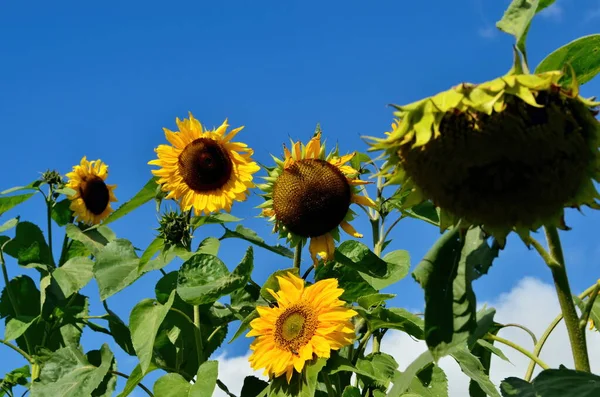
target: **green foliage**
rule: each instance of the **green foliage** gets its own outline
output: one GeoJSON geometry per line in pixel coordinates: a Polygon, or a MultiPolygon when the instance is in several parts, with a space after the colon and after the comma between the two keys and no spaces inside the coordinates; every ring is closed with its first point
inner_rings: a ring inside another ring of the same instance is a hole
{"type": "Polygon", "coordinates": [[[158,379],[154,386],[154,393],[156,396],[173,397],[182,397],[186,396],[193,397],[211,397],[217,381],[218,365],[216,361],[208,361],[198,368],[197,379],[195,383],[191,384],[178,374],[167,374],[158,379]]]}
{"type": "MultiPolygon", "coordinates": [[[[579,38],[557,49],[545,57],[535,69],[535,73],[541,73],[556,70],[561,70],[567,65],[571,67],[576,77],[577,83],[581,85],[593,79],[600,71],[600,34],[594,34],[579,38]]],[[[562,79],[563,84],[569,84],[572,79],[572,73],[567,73],[562,79]]]]}
{"type": "Polygon", "coordinates": [[[223,240],[227,238],[237,238],[245,240],[270,251],[289,258],[293,258],[293,252],[289,249],[280,245],[273,246],[266,244],[264,240],[258,236],[258,234],[254,231],[239,224],[234,231],[223,226],[225,230],[225,234],[218,239],[223,240]]]}
{"type": "Polygon", "coordinates": [[[600,376],[580,371],[571,370],[562,366],[558,369],[550,369],[543,371],[530,383],[518,378],[511,377],[504,380],[501,384],[502,397],[562,397],[567,396],[588,397],[592,397],[600,395],[600,376]]]}
{"type": "Polygon", "coordinates": [[[96,252],[96,259],[93,270],[94,276],[98,284],[101,299],[104,300],[125,288],[137,280],[140,275],[138,269],[139,259],[131,242],[124,239],[116,239],[109,242],[96,252]]]}
{"type": "Polygon", "coordinates": [[[155,198],[156,196],[156,190],[158,186],[156,182],[158,178],[152,177],[133,198],[126,202],[111,214],[108,218],[104,220],[103,224],[106,225],[126,215],[142,205],[155,198]]]}
{"type": "Polygon", "coordinates": [[[28,193],[26,194],[19,195],[4,197],[0,197],[0,215],[1,215],[9,210],[26,201],[36,193],[28,193]]]}
{"type": "Polygon", "coordinates": [[[43,234],[38,226],[30,222],[19,222],[16,227],[15,237],[7,243],[4,248],[4,253],[16,258],[20,266],[34,266],[38,265],[43,267],[51,263],[50,256],[50,251],[43,234]]]}

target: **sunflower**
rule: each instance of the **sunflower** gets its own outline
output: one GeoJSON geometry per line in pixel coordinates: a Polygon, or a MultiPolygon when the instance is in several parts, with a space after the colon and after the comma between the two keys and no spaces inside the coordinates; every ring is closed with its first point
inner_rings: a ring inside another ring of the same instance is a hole
{"type": "Polygon", "coordinates": [[[95,225],[100,223],[104,219],[113,211],[109,203],[117,201],[113,192],[117,185],[107,185],[105,181],[108,175],[108,166],[100,160],[88,161],[85,156],[81,160],[80,164],[73,167],[73,171],[66,174],[70,181],[65,185],[76,192],[68,198],[71,200],[70,208],[74,213],[78,220],[91,225],[95,225]]]}
{"type": "Polygon", "coordinates": [[[346,164],[354,157],[355,153],[340,157],[335,153],[325,156],[325,146],[320,144],[321,134],[319,130],[306,146],[293,140],[291,153],[284,144],[285,160],[274,157],[277,167],[268,169],[267,183],[257,186],[266,193],[262,196],[267,200],[259,207],[263,208],[262,215],[269,218],[275,225],[274,231],[278,231],[282,238],[286,238],[293,247],[310,238],[309,250],[315,266],[318,262],[317,254],[326,261],[331,259],[335,250],[334,239],[339,241],[339,226],[347,233],[358,238],[362,237],[349,223],[356,215],[350,208],[351,203],[369,206],[376,205],[371,199],[359,194],[357,186],[368,183],[356,178],[358,171],[346,164]]]}
{"type": "Polygon", "coordinates": [[[245,336],[249,337],[256,336],[250,347],[253,352],[249,359],[251,366],[254,370],[265,368],[264,374],[275,378],[285,374],[289,384],[294,370],[301,374],[306,361],[313,359],[313,355],[329,359],[331,350],[337,350],[346,345],[353,343],[355,338],[354,327],[350,319],[357,314],[354,310],[345,307],[345,302],[338,298],[345,292],[338,287],[337,279],[327,279],[321,280],[305,288],[304,280],[291,273],[277,277],[280,290],[275,292],[267,287],[267,291],[278,301],[275,307],[256,307],[260,316],[250,322],[251,331],[245,336]]]}
{"type": "Polygon", "coordinates": [[[569,85],[561,83],[566,73],[554,71],[537,74],[526,74],[513,69],[507,75],[478,85],[465,83],[429,98],[404,106],[398,106],[391,132],[382,139],[373,138],[372,150],[384,150],[387,156],[383,174],[389,178],[389,184],[400,183],[404,193],[410,193],[405,201],[411,205],[428,199],[441,209],[441,228],[445,229],[462,221],[462,225],[479,225],[503,244],[509,232],[514,231],[526,239],[529,233],[544,225],[566,229],[564,222],[564,208],[586,206],[597,208],[599,196],[592,182],[600,180],[600,123],[595,118],[597,102],[581,98],[574,74],[569,85]]]}
{"type": "Polygon", "coordinates": [[[153,174],[159,177],[158,181],[163,191],[169,192],[165,198],[179,200],[182,210],[186,211],[193,207],[196,215],[213,213],[223,209],[230,212],[233,201],[246,201],[248,189],[254,186],[252,175],[259,170],[259,166],[251,159],[253,152],[245,143],[230,142],[243,127],[236,128],[227,133],[227,120],[215,130],[206,130],[189,112],[189,118],[182,121],[177,117],[176,121],[179,131],[174,132],[164,128],[166,139],[173,145],[160,145],[155,150],[159,159],[152,160],[148,164],[160,166],[159,170],[152,170],[153,174]]]}

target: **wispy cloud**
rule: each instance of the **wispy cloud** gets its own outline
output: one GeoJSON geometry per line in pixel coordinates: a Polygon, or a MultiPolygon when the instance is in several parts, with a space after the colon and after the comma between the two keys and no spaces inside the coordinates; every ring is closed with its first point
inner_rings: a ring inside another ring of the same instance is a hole
{"type": "Polygon", "coordinates": [[[560,6],[561,5],[557,2],[546,8],[538,14],[541,16],[547,19],[553,20],[557,22],[559,22],[563,19],[564,9],[560,6]]]}
{"type": "Polygon", "coordinates": [[[490,39],[495,38],[498,32],[495,26],[486,26],[488,27],[480,28],[478,31],[478,35],[483,38],[488,39],[490,39]]]}

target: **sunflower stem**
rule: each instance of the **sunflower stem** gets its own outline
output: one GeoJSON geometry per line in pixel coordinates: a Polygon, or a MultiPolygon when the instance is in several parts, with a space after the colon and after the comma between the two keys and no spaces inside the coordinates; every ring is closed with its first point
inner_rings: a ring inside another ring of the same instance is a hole
{"type": "Polygon", "coordinates": [[[557,228],[549,225],[544,227],[550,255],[553,260],[547,265],[550,267],[562,313],[564,317],[571,345],[576,370],[590,372],[590,367],[585,332],[582,332],[579,326],[579,319],[575,307],[567,275],[563,253],[557,228]]]}
{"type": "Polygon", "coordinates": [[[327,389],[328,396],[335,397],[336,395],[335,391],[332,384],[328,374],[325,372],[321,372],[323,379],[327,389]]]}
{"type": "Polygon", "coordinates": [[[53,189],[51,184],[49,187],[49,193],[47,197],[46,196],[47,216],[48,242],[50,260],[52,267],[56,267],[56,263],[55,263],[53,254],[52,233],[52,211],[54,204],[53,193],[53,189]]]}
{"type": "Polygon", "coordinates": [[[539,357],[523,348],[523,347],[509,340],[502,338],[490,333],[488,333],[485,338],[491,340],[501,343],[513,348],[537,363],[541,367],[544,369],[549,369],[549,366],[539,358],[539,357]]]}
{"type": "Polygon", "coordinates": [[[302,242],[299,242],[296,247],[294,253],[293,263],[293,267],[299,270],[300,270],[301,264],[301,256],[302,252],[303,244],[302,242]]]}
{"type": "Polygon", "coordinates": [[[314,266],[310,266],[305,272],[303,276],[302,277],[305,281],[306,279],[314,269],[314,266]]]}
{"type": "Polygon", "coordinates": [[[356,364],[357,361],[360,356],[364,352],[366,345],[372,334],[371,330],[367,330],[363,337],[360,341],[353,358],[353,364],[356,364]]]}
{"type": "Polygon", "coordinates": [[[199,305],[194,305],[194,321],[195,331],[194,333],[196,345],[198,361],[199,365],[203,363],[203,346],[201,333],[200,322],[200,309],[199,305]]]}
{"type": "Polygon", "coordinates": [[[3,339],[0,339],[0,343],[1,343],[18,353],[26,359],[30,364],[34,364],[34,361],[32,357],[27,353],[23,350],[7,341],[3,339]]]}

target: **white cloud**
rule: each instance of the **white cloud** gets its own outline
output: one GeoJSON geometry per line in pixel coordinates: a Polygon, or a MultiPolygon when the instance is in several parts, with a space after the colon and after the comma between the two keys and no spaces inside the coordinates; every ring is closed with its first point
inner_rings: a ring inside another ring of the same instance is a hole
{"type": "Polygon", "coordinates": [[[563,13],[563,9],[557,2],[546,8],[541,12],[539,14],[540,16],[557,21],[561,21],[562,19],[563,13]]]}
{"type": "Polygon", "coordinates": [[[486,26],[488,27],[480,28],[478,31],[478,35],[483,38],[488,39],[494,38],[497,34],[497,30],[495,26],[486,26]]]}
{"type": "MultiPolygon", "coordinates": [[[[510,292],[502,294],[490,302],[481,302],[497,309],[495,320],[500,323],[517,323],[528,327],[539,337],[560,310],[553,286],[532,278],[524,278],[510,292]]],[[[388,333],[382,342],[382,350],[394,356],[399,364],[399,369],[403,370],[426,349],[425,342],[414,340],[405,334],[394,331],[388,333]]],[[[219,356],[219,377],[228,387],[232,393],[239,395],[245,376],[250,375],[261,376],[250,368],[247,360],[248,354],[240,357],[219,356]]],[[[573,363],[567,333],[562,321],[547,341],[540,357],[551,367],[555,368],[562,364],[572,369],[573,363]]],[[[503,379],[510,376],[524,377],[529,361],[526,357],[507,346],[495,344],[500,347],[512,363],[506,362],[494,356],[491,367],[491,380],[498,386],[503,379]]],[[[449,396],[468,396],[469,379],[465,376],[452,358],[446,357],[439,362],[449,379],[449,396]]],[[[529,335],[522,330],[510,327],[500,331],[499,336],[517,343],[531,351],[533,347],[533,343],[529,335]]],[[[600,334],[594,331],[588,331],[588,347],[590,355],[592,370],[598,370],[600,366],[600,334]]],[[[214,396],[227,396],[218,389],[214,396]]],[[[537,367],[534,376],[541,370],[537,367]]]]}

